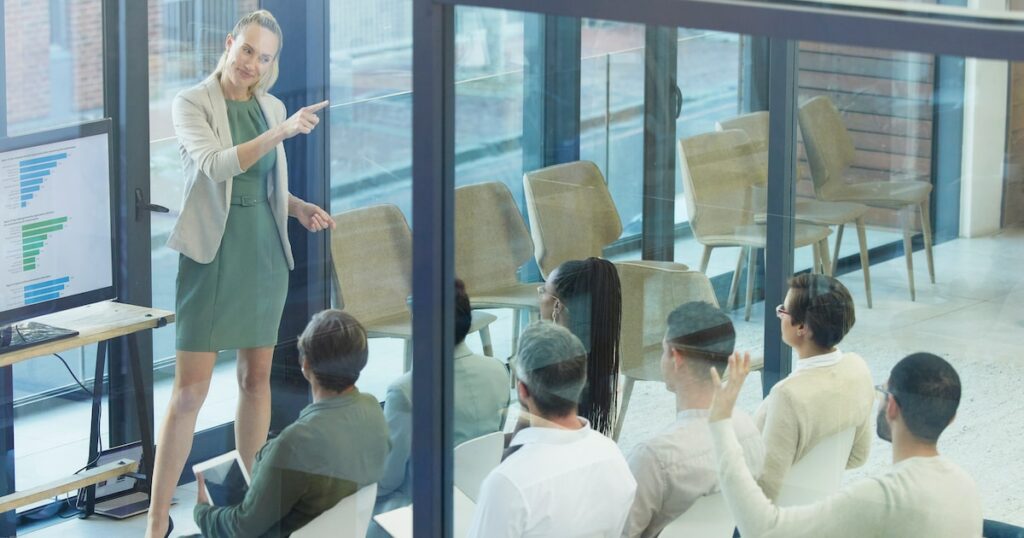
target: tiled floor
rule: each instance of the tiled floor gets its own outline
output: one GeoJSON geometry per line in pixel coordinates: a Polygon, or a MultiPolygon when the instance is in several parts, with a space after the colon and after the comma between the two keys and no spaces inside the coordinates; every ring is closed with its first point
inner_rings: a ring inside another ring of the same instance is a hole
{"type": "MultiPolygon", "coordinates": [[[[1019,357],[1024,334],[1024,230],[1014,229],[993,237],[951,241],[935,247],[936,284],[929,284],[923,252],[915,253],[917,300],[910,303],[903,258],[897,258],[871,267],[874,308],[866,309],[862,276],[859,271],[841,277],[857,300],[857,323],[840,347],[860,354],[867,360],[877,381],[883,381],[892,365],[908,353],[927,349],[948,359],[960,371],[965,396],[956,420],[943,437],[939,449],[970,472],[978,484],[987,517],[1024,525],[1024,465],[1020,459],[1024,425],[1024,399],[1020,395],[1020,384],[1024,376],[1024,364],[1019,357]]],[[[23,488],[50,474],[62,475],[73,470],[84,456],[87,411],[68,406],[45,416],[27,417],[17,424],[19,483],[23,488]],[[74,461],[65,467],[47,464],[54,461],[74,461]]],[[[674,416],[673,398],[660,383],[637,383],[619,445],[625,451],[671,422],[674,416]]],[[[35,537],[64,536],[140,536],[145,520],[139,517],[121,522],[95,518],[68,521],[30,534],[35,537]]],[[[401,370],[401,341],[372,340],[371,363],[359,385],[382,398],[388,382],[401,370]]],[[[227,421],[234,415],[234,367],[229,363],[217,368],[215,386],[224,388],[206,405],[199,421],[205,426],[227,421]]],[[[743,322],[741,310],[734,313],[739,349],[761,350],[763,339],[764,304],[758,303],[750,322],[743,322]]],[[[846,473],[846,481],[886,470],[892,454],[887,444],[876,439],[867,465],[846,473]]],[[[173,509],[177,534],[194,532],[190,514],[195,495],[193,484],[178,489],[181,503],[173,509]]],[[[501,317],[492,330],[497,356],[508,355],[511,318],[507,311],[496,311],[501,317]]],[[[759,376],[754,375],[748,382],[739,404],[752,412],[761,400],[759,376]]],[[[156,386],[159,416],[170,392],[167,382],[156,386]]],[[[843,252],[857,252],[855,234],[846,234],[843,252]]],[[[723,251],[721,265],[729,270],[735,262],[735,252],[727,254],[723,251]]],[[[476,348],[479,342],[471,336],[470,344],[476,348]]],[[[692,252],[695,246],[686,244],[685,252],[692,252]]]]}

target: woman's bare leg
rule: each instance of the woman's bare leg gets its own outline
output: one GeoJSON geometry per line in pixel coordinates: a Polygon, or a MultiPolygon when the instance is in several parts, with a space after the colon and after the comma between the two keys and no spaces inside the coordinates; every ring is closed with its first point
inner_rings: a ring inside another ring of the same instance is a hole
{"type": "Polygon", "coordinates": [[[251,471],[255,455],[267,440],[270,424],[271,406],[270,377],[273,355],[273,347],[243,349],[238,351],[237,371],[239,390],[239,396],[235,427],[235,438],[236,446],[247,468],[251,471]]]}
{"type": "Polygon", "coordinates": [[[152,486],[152,493],[146,534],[146,538],[162,538],[166,533],[171,502],[178,480],[191,449],[194,430],[198,413],[208,393],[216,356],[215,352],[194,352],[178,351],[176,355],[176,371],[170,402],[158,436],[152,486]]]}

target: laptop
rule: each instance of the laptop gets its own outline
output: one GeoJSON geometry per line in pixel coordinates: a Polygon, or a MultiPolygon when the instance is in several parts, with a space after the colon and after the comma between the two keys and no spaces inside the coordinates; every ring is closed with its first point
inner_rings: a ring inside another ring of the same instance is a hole
{"type": "MultiPolygon", "coordinates": [[[[128,475],[124,475],[96,484],[95,497],[96,501],[94,509],[95,513],[116,519],[123,519],[146,512],[149,507],[149,497],[147,493],[138,489],[139,485],[138,480],[128,475]]],[[[109,449],[101,452],[94,466],[98,466],[124,459],[130,459],[138,462],[142,462],[142,450],[141,443],[135,442],[109,449]]],[[[79,492],[80,498],[84,498],[84,488],[79,492]]],[[[145,471],[140,468],[140,473],[145,471]]]]}

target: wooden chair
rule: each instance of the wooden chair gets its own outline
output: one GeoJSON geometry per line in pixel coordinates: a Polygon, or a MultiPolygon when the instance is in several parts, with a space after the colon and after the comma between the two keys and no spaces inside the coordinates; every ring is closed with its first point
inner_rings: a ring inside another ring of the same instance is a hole
{"type": "Polygon", "coordinates": [[[907,215],[916,207],[919,211],[930,280],[935,283],[934,263],[932,253],[932,235],[929,213],[929,198],[932,187],[930,183],[919,181],[880,181],[858,177],[851,169],[856,151],[853,141],[838,110],[829,98],[818,95],[800,106],[798,118],[816,195],[819,200],[860,203],[871,207],[899,211],[903,230],[903,240],[911,300],[916,298],[913,269],[911,216],[907,215]]]}
{"type": "MultiPolygon", "coordinates": [[[[831,266],[823,268],[823,273],[834,275],[839,258],[841,242],[845,226],[850,223],[855,223],[859,241],[861,266],[864,280],[868,308],[872,306],[870,279],[870,266],[866,239],[864,215],[869,208],[862,204],[850,202],[833,202],[814,199],[798,198],[795,204],[795,219],[802,222],[837,227],[831,266]]],[[[757,185],[767,186],[768,158],[769,116],[768,111],[758,111],[719,122],[717,126],[719,130],[737,129],[745,132],[753,145],[754,157],[758,165],[759,175],[756,180],[757,185]]],[[[763,219],[766,208],[755,204],[755,221],[763,219]]]]}
{"type": "Polygon", "coordinates": [[[531,322],[539,317],[539,304],[537,294],[537,283],[521,283],[517,277],[517,270],[531,258],[535,247],[512,195],[503,183],[488,182],[461,187],[455,190],[455,250],[456,274],[465,282],[473,308],[510,308],[514,310],[511,354],[515,355],[520,328],[519,312],[526,311],[531,322]]]}
{"type": "Polygon", "coordinates": [[[722,493],[719,492],[699,498],[685,513],[665,527],[659,535],[659,538],[689,538],[693,537],[710,538],[732,538],[735,526],[735,522],[722,493]]]}
{"type": "MultiPolygon", "coordinates": [[[[412,346],[408,343],[412,336],[411,319],[408,302],[412,292],[411,286],[412,256],[411,231],[404,216],[395,205],[385,204],[350,210],[333,216],[337,228],[331,233],[331,251],[334,273],[333,283],[338,306],[357,318],[367,330],[368,336],[398,338],[405,340],[405,370],[411,366],[412,346]]],[[[497,318],[492,314],[476,311],[469,332],[479,332],[485,354],[493,355],[489,326],[497,318]]]]}
{"type": "MultiPolygon", "coordinates": [[[[706,272],[712,249],[725,246],[741,247],[726,307],[732,307],[737,294],[739,276],[743,261],[747,260],[747,281],[745,319],[749,320],[751,312],[756,255],[766,247],[766,226],[755,222],[752,197],[759,172],[752,145],[744,131],[727,130],[694,136],[679,140],[679,160],[682,171],[685,198],[692,229],[696,240],[704,246],[700,272],[706,272]]],[[[795,223],[794,247],[813,246],[815,267],[829,267],[827,238],[831,231],[828,227],[802,223],[795,223]]]]}

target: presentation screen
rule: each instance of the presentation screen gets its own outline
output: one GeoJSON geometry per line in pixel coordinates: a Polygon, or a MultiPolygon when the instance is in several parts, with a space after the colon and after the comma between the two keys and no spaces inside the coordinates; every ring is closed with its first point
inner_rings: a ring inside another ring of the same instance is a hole
{"type": "Polygon", "coordinates": [[[77,126],[20,137],[0,139],[0,239],[0,326],[47,313],[114,298],[114,251],[112,205],[112,181],[109,119],[77,126]]]}

